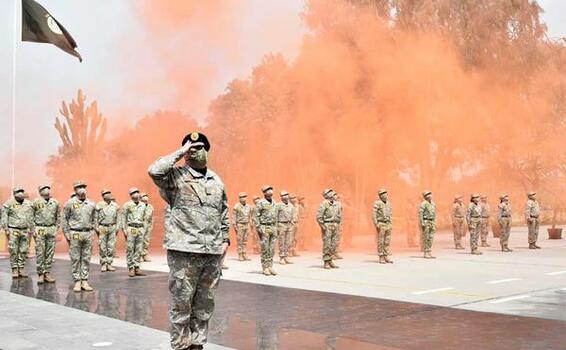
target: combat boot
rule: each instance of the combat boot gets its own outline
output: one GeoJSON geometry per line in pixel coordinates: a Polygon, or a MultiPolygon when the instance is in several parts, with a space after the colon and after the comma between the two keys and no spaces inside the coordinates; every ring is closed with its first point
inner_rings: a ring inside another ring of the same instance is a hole
{"type": "Polygon", "coordinates": [[[278,262],[282,265],[285,265],[286,263],[285,259],[283,256],[281,259],[280,257],[280,262],[278,262]]]}
{"type": "Polygon", "coordinates": [[[540,245],[539,247],[535,242],[533,245],[535,248],[536,249],[541,249],[540,245]]]}
{"type": "Polygon", "coordinates": [[[19,268],[21,269],[18,269],[18,273],[19,277],[26,278],[28,277],[28,275],[23,268],[19,268]]]}
{"type": "Polygon", "coordinates": [[[384,256],[380,256],[379,259],[379,261],[377,261],[381,264],[385,264],[387,263],[385,258],[384,256]]]}
{"type": "Polygon", "coordinates": [[[76,281],[74,286],[73,289],[74,292],[80,292],[81,290],[81,281],[76,281]]]}
{"type": "Polygon", "coordinates": [[[424,254],[424,258],[427,259],[436,259],[436,257],[432,256],[430,252],[428,252],[424,254]]]}
{"type": "Polygon", "coordinates": [[[270,276],[271,274],[268,268],[264,268],[263,270],[263,274],[266,276],[270,276]]]}
{"type": "Polygon", "coordinates": [[[43,284],[45,281],[44,276],[43,274],[39,274],[38,276],[38,280],[37,283],[39,284],[43,284]]]}
{"type": "Polygon", "coordinates": [[[511,249],[506,245],[503,250],[505,252],[511,252],[514,250],[511,249]]]}
{"type": "Polygon", "coordinates": [[[334,261],[329,261],[329,264],[331,268],[336,268],[336,269],[340,267],[333,262],[334,261]]]}
{"type": "Polygon", "coordinates": [[[459,243],[457,243],[455,249],[457,250],[461,250],[466,249],[459,243]]]}
{"type": "Polygon", "coordinates": [[[387,264],[388,263],[392,264],[394,262],[392,260],[387,257],[389,256],[385,256],[385,260],[387,264]]]}
{"type": "Polygon", "coordinates": [[[536,244],[530,243],[529,245],[529,249],[537,249],[535,245],[536,244]]]}
{"type": "Polygon", "coordinates": [[[107,270],[110,272],[116,271],[116,267],[115,269],[112,265],[108,264],[107,265],[107,270]]]}
{"type": "Polygon", "coordinates": [[[477,250],[472,250],[471,254],[474,255],[482,255],[483,253],[481,251],[477,250]]]}
{"type": "Polygon", "coordinates": [[[49,273],[45,273],[44,276],[44,281],[47,283],[54,283],[57,281],[49,275],[51,274],[49,273]]]}
{"type": "Polygon", "coordinates": [[[134,272],[135,276],[146,276],[146,274],[140,271],[139,268],[135,268],[134,272]]]}
{"type": "Polygon", "coordinates": [[[106,264],[102,264],[101,267],[101,272],[105,272],[108,271],[107,265],[106,264]]]}
{"type": "Polygon", "coordinates": [[[343,257],[337,253],[335,253],[333,257],[335,259],[343,259],[343,257]]]}
{"type": "Polygon", "coordinates": [[[246,255],[248,254],[244,254],[243,256],[245,261],[251,261],[251,259],[246,255]]]}
{"type": "Polygon", "coordinates": [[[490,247],[490,245],[486,242],[485,241],[481,243],[481,247],[490,247]]]}
{"type": "Polygon", "coordinates": [[[132,267],[132,269],[129,269],[129,271],[128,276],[131,277],[135,277],[136,273],[135,275],[135,271],[132,267]]]}
{"type": "Polygon", "coordinates": [[[239,261],[245,261],[245,259],[243,255],[239,255],[238,260],[239,261]]]}
{"type": "Polygon", "coordinates": [[[15,279],[19,278],[18,269],[14,268],[12,270],[12,278],[15,279]]]}
{"type": "Polygon", "coordinates": [[[270,274],[274,276],[278,274],[277,273],[271,266],[269,269],[269,272],[272,273],[270,274]]]}
{"type": "Polygon", "coordinates": [[[327,261],[325,261],[324,264],[324,269],[330,269],[333,267],[331,267],[329,262],[327,261]]]}
{"type": "Polygon", "coordinates": [[[287,265],[288,264],[293,264],[293,262],[287,257],[284,258],[284,259],[287,265]]]}
{"type": "Polygon", "coordinates": [[[143,261],[146,262],[151,262],[151,258],[150,260],[149,255],[148,257],[147,255],[143,257],[143,261]]]}
{"type": "Polygon", "coordinates": [[[93,291],[93,289],[88,283],[88,281],[84,280],[81,283],[81,288],[86,291],[93,291]]]}

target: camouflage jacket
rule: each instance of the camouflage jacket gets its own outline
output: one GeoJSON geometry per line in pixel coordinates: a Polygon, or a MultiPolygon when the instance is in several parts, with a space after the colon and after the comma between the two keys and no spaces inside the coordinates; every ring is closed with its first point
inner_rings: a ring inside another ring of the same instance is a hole
{"type": "Polygon", "coordinates": [[[119,222],[119,226],[122,230],[126,230],[129,226],[138,228],[142,227],[146,227],[147,223],[146,216],[146,204],[140,201],[136,204],[132,199],[124,204],[120,212],[119,222]]]}
{"type": "Polygon", "coordinates": [[[251,219],[251,215],[253,214],[253,210],[250,205],[247,204],[243,205],[239,202],[234,205],[233,210],[232,222],[234,226],[237,224],[249,224],[251,219]]]}
{"type": "Polygon", "coordinates": [[[319,225],[323,225],[325,223],[341,223],[342,219],[342,213],[340,204],[336,201],[332,202],[328,200],[324,200],[321,204],[317,212],[316,219],[319,225]]]}
{"type": "Polygon", "coordinates": [[[434,222],[436,222],[436,206],[434,202],[430,202],[426,200],[423,200],[420,205],[419,208],[419,221],[421,226],[424,226],[425,221],[434,222]]]}
{"type": "Polygon", "coordinates": [[[96,212],[96,204],[87,198],[83,202],[76,197],[75,197],[68,200],[65,205],[62,220],[63,231],[68,239],[68,233],[73,230],[93,230],[95,226],[96,212]]]}
{"type": "Polygon", "coordinates": [[[455,218],[459,219],[460,218],[464,218],[465,216],[464,208],[463,204],[459,202],[454,202],[452,208],[452,216],[453,220],[455,218]]]}
{"type": "Polygon", "coordinates": [[[298,204],[293,204],[293,212],[292,223],[297,224],[299,221],[300,217],[299,210],[300,210],[298,204]]]}
{"type": "Polygon", "coordinates": [[[512,211],[510,203],[506,202],[501,202],[498,207],[498,218],[499,220],[504,217],[509,218],[511,218],[512,214],[512,211]]]}
{"type": "Polygon", "coordinates": [[[259,200],[256,206],[254,213],[254,221],[256,228],[260,225],[273,225],[277,223],[277,203],[272,199],[271,203],[264,198],[259,200]]]}
{"type": "Polygon", "coordinates": [[[10,199],[4,204],[2,212],[1,224],[4,229],[12,228],[25,229],[30,229],[30,230],[34,228],[34,211],[32,202],[26,199],[21,203],[21,204],[14,199],[10,199]]]}
{"type": "Polygon", "coordinates": [[[177,151],[172,154],[161,158],[154,162],[149,168],[149,175],[160,189],[161,196],[165,198],[170,207],[165,226],[166,230],[163,244],[166,249],[193,253],[222,254],[222,242],[229,242],[228,235],[229,231],[228,206],[225,187],[219,176],[208,168],[204,175],[186,165],[178,167],[174,166],[183,156],[183,152],[177,151]]]}
{"type": "Polygon", "coordinates": [[[153,219],[154,209],[153,205],[149,204],[146,204],[145,217],[146,224],[148,228],[152,228],[153,226],[153,219]]]}
{"type": "Polygon", "coordinates": [[[525,216],[526,220],[537,219],[540,215],[540,209],[539,204],[537,201],[529,199],[526,203],[525,214],[525,216]]]}
{"type": "Polygon", "coordinates": [[[489,218],[491,214],[491,210],[489,204],[486,202],[480,202],[481,212],[481,216],[484,220],[485,219],[489,218]]]}
{"type": "Polygon", "coordinates": [[[60,211],[60,206],[58,201],[52,198],[47,201],[43,198],[38,198],[33,201],[34,215],[35,226],[55,226],[59,227],[61,222],[60,211]]]}
{"type": "Polygon", "coordinates": [[[282,202],[278,202],[276,206],[276,210],[277,220],[278,223],[291,223],[293,222],[294,210],[294,206],[289,202],[286,204],[282,202]]]}
{"type": "Polygon", "coordinates": [[[374,202],[373,207],[373,221],[376,226],[380,223],[390,224],[392,221],[392,210],[391,206],[389,202],[385,202],[380,199],[374,202]]]}
{"type": "Polygon", "coordinates": [[[119,208],[117,204],[113,202],[109,203],[109,204],[104,201],[100,201],[96,206],[96,218],[95,222],[97,226],[101,225],[105,226],[116,225],[118,222],[119,208]]]}
{"type": "Polygon", "coordinates": [[[482,208],[480,204],[477,204],[473,202],[470,202],[469,206],[468,206],[466,218],[468,225],[473,221],[471,220],[480,220],[481,218],[482,212],[482,208]]]}

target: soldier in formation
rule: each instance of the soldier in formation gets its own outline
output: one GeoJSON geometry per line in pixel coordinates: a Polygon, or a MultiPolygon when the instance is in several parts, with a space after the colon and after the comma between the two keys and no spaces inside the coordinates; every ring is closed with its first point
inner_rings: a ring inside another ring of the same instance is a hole
{"type": "Polygon", "coordinates": [[[528,192],[528,199],[525,208],[525,218],[527,223],[528,229],[528,237],[529,249],[540,249],[541,247],[536,244],[538,239],[539,227],[540,206],[536,198],[536,192],[528,192]]]}
{"type": "Polygon", "coordinates": [[[117,204],[112,201],[112,192],[106,188],[101,191],[102,200],[96,206],[96,213],[95,228],[98,238],[100,262],[102,272],[108,271],[112,272],[116,270],[112,265],[114,257],[116,243],[119,208],[117,204]]]}
{"type": "Polygon", "coordinates": [[[454,201],[451,214],[455,249],[460,250],[465,249],[462,245],[462,238],[464,237],[465,229],[465,212],[462,201],[463,195],[456,195],[454,201]]]}
{"type": "Polygon", "coordinates": [[[393,263],[393,261],[389,259],[392,228],[392,211],[390,202],[388,200],[388,192],[384,189],[380,189],[378,192],[378,200],[375,201],[373,205],[373,221],[376,229],[377,237],[377,243],[379,259],[379,263],[384,264],[389,263],[393,263]]]}
{"type": "Polygon", "coordinates": [[[131,199],[123,205],[121,212],[121,222],[120,227],[126,236],[127,248],[127,267],[129,272],[128,277],[143,276],[146,275],[140,271],[140,266],[145,234],[145,230],[147,229],[146,208],[146,204],[142,202],[139,189],[133,187],[128,191],[131,199]]]}
{"type": "Polygon", "coordinates": [[[500,244],[502,252],[512,252],[513,250],[508,247],[508,242],[510,235],[510,231],[512,219],[512,214],[511,205],[509,202],[509,198],[508,194],[502,194],[500,197],[500,203],[498,207],[498,221],[500,228],[500,244]]]}
{"type": "Polygon", "coordinates": [[[154,209],[153,205],[149,201],[149,195],[146,193],[141,193],[141,201],[145,204],[146,208],[145,213],[145,228],[143,242],[143,246],[141,256],[141,260],[145,262],[150,262],[151,260],[149,256],[149,248],[153,231],[154,215],[154,209]]]}
{"type": "Polygon", "coordinates": [[[1,225],[7,236],[9,253],[13,279],[22,278],[27,278],[28,274],[24,270],[28,255],[30,242],[30,235],[34,228],[34,211],[33,204],[29,200],[25,199],[25,190],[21,187],[17,187],[13,189],[13,198],[4,203],[1,219],[1,225]]]}
{"type": "Polygon", "coordinates": [[[48,185],[39,185],[38,190],[40,197],[33,201],[34,217],[34,225],[35,229],[34,234],[36,250],[36,268],[38,276],[38,284],[49,283],[54,283],[55,279],[51,275],[52,268],[55,249],[55,239],[61,222],[60,211],[60,206],[57,200],[51,197],[51,187],[48,185]]]}
{"type": "Polygon", "coordinates": [[[288,256],[289,254],[289,250],[292,244],[293,216],[294,218],[294,207],[290,201],[289,193],[283,189],[280,193],[281,202],[277,203],[276,209],[277,227],[277,234],[279,246],[279,250],[280,264],[284,265],[287,264],[292,264],[288,256]]]}
{"type": "Polygon", "coordinates": [[[482,207],[480,203],[480,194],[472,194],[471,196],[470,203],[467,210],[466,220],[468,225],[468,229],[470,233],[470,244],[471,254],[476,255],[482,255],[478,248],[479,238],[481,233],[482,227],[482,207]]]}
{"type": "Polygon", "coordinates": [[[489,228],[491,212],[489,204],[487,201],[487,195],[482,195],[480,199],[481,213],[480,227],[481,247],[490,247],[487,241],[488,236],[489,232],[489,228]]]}
{"type": "Polygon", "coordinates": [[[324,269],[339,268],[333,261],[336,253],[339,231],[342,219],[342,214],[340,205],[335,200],[335,192],[331,189],[325,189],[322,194],[324,199],[319,208],[316,216],[316,220],[322,231],[324,269]]]}
{"type": "Polygon", "coordinates": [[[423,245],[424,258],[429,259],[434,259],[435,257],[431,254],[434,238],[436,231],[436,206],[432,199],[432,191],[423,191],[423,200],[419,207],[419,221],[421,229],[423,245]]]}
{"type": "Polygon", "coordinates": [[[261,241],[261,262],[263,275],[272,276],[278,275],[273,268],[273,259],[276,241],[277,239],[277,204],[273,198],[273,187],[269,185],[265,185],[261,188],[264,198],[258,201],[254,214],[254,223],[261,241]]]}
{"type": "Polygon", "coordinates": [[[232,225],[236,233],[238,261],[247,261],[252,260],[247,257],[247,244],[250,233],[250,229],[251,217],[253,213],[251,206],[247,204],[247,194],[244,192],[239,192],[239,202],[234,205],[232,219],[232,225]]]}

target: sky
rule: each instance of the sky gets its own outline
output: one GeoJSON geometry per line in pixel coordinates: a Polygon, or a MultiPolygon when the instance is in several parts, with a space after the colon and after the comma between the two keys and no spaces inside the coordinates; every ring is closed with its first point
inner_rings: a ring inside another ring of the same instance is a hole
{"type": "MultiPolygon", "coordinates": [[[[296,55],[305,31],[299,16],[304,7],[304,0],[240,0],[231,17],[238,16],[239,20],[229,22],[233,37],[237,38],[237,43],[229,48],[207,43],[208,38],[206,34],[195,40],[195,61],[188,57],[162,57],[153,47],[151,41],[156,39],[142,20],[137,7],[141,3],[157,0],[87,0],[79,1],[57,0],[39,0],[41,4],[72,34],[84,59],[83,64],[52,45],[16,42],[16,148],[19,162],[16,171],[16,177],[32,172],[45,178],[43,166],[49,155],[55,154],[60,141],[53,125],[62,101],[76,98],[77,89],[82,88],[87,96],[87,101],[97,100],[101,111],[115,131],[126,123],[132,124],[140,118],[162,108],[182,111],[201,119],[205,118],[208,101],[224,91],[227,83],[235,78],[247,77],[263,55],[273,52],[280,52],[290,60],[296,55]],[[200,87],[203,91],[193,101],[180,101],[171,86],[150,83],[163,81],[168,72],[162,64],[164,58],[176,64],[205,65],[213,72],[200,87]],[[277,28],[277,36],[273,35],[273,28],[277,28]],[[230,50],[237,50],[237,56],[230,50]]],[[[13,59],[14,7],[16,0],[2,0],[0,4],[0,184],[8,184],[10,175],[12,76],[13,59]]],[[[566,37],[566,0],[538,0],[545,12],[543,16],[551,37],[566,37]]],[[[166,1],[159,0],[161,6],[166,1]]]]}

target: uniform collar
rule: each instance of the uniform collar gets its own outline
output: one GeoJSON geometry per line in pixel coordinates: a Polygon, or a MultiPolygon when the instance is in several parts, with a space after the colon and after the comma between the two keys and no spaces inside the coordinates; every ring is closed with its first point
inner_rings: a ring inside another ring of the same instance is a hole
{"type": "Polygon", "coordinates": [[[185,165],[189,172],[193,178],[203,178],[210,179],[214,177],[215,173],[208,168],[207,169],[205,176],[194,169],[187,165],[185,165]]]}

